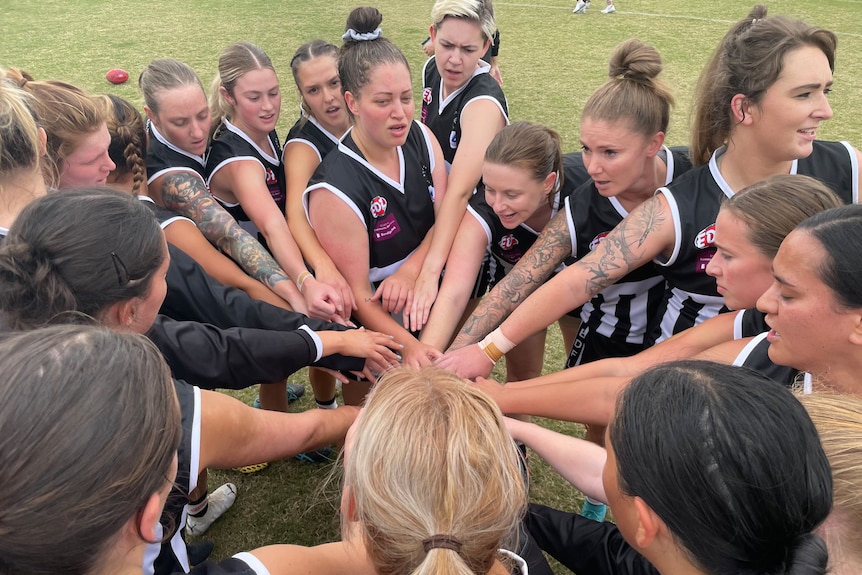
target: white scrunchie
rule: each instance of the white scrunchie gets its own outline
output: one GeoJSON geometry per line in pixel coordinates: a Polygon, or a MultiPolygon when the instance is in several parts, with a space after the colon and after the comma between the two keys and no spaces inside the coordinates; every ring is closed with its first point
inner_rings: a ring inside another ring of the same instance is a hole
{"type": "Polygon", "coordinates": [[[367,33],[360,33],[350,27],[342,36],[342,40],[347,40],[349,39],[358,42],[378,39],[382,34],[381,28],[378,28],[371,32],[367,33]]]}

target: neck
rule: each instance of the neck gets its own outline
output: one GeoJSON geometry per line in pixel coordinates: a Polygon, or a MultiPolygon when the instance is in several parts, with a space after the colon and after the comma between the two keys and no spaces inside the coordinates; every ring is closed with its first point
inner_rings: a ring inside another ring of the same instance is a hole
{"type": "Polygon", "coordinates": [[[33,168],[14,171],[3,176],[0,186],[0,227],[10,227],[24,207],[33,200],[44,195],[46,191],[44,180],[38,168],[33,168]]]}
{"type": "Polygon", "coordinates": [[[646,165],[642,176],[634,186],[624,192],[620,193],[617,198],[626,210],[630,211],[653,196],[658,188],[664,186],[667,179],[667,164],[662,160],[660,156],[656,155],[646,165]]]}
{"type": "Polygon", "coordinates": [[[817,534],[821,536],[826,543],[829,555],[829,574],[834,575],[854,575],[862,572],[862,557],[857,556],[858,550],[857,536],[853,532],[854,521],[851,515],[840,508],[835,507],[826,520],[817,530],[817,534]]]}
{"type": "Polygon", "coordinates": [[[256,144],[263,150],[267,150],[269,146],[268,132],[264,132],[253,129],[237,119],[229,118],[227,119],[237,128],[244,133],[256,144]]]}
{"type": "Polygon", "coordinates": [[[814,391],[834,391],[840,393],[846,393],[851,395],[862,396],[862,384],[858,384],[858,375],[862,370],[862,359],[856,357],[853,351],[845,354],[835,353],[832,358],[841,358],[840,364],[833,360],[818,369],[812,370],[814,391]]]}
{"type": "Polygon", "coordinates": [[[315,117],[315,118],[320,124],[320,125],[330,133],[340,139],[348,129],[350,126],[350,120],[346,119],[342,124],[334,125],[328,123],[320,119],[315,117]]]}
{"type": "Polygon", "coordinates": [[[792,161],[779,161],[769,157],[761,146],[756,144],[741,136],[731,138],[728,142],[726,152],[719,158],[719,169],[724,179],[734,191],[738,191],[748,186],[766,179],[774,175],[789,173],[792,165],[792,161]]]}
{"type": "Polygon", "coordinates": [[[396,147],[382,147],[374,144],[367,138],[362,130],[354,127],[352,134],[353,139],[367,161],[372,165],[379,169],[384,168],[389,165],[398,158],[396,147]]]}

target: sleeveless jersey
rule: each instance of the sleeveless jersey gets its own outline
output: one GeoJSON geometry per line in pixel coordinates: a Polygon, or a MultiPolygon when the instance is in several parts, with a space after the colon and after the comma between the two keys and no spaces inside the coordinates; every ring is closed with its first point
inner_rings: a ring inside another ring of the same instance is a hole
{"type": "MultiPolygon", "coordinates": [[[[226,118],[215,132],[206,164],[206,185],[211,186],[212,179],[219,170],[233,161],[253,160],[260,164],[265,173],[265,181],[270,194],[280,210],[284,212],[286,200],[286,191],[285,176],[281,164],[282,151],[276,132],[272,131],[268,134],[269,150],[262,149],[245,134],[229,121],[226,118]]],[[[215,199],[238,221],[240,225],[265,245],[264,238],[239,203],[229,203],[212,194],[215,199]]]]}
{"type": "Polygon", "coordinates": [[[791,388],[797,388],[801,382],[803,393],[808,394],[812,392],[812,378],[810,374],[795,369],[790,367],[777,365],[768,356],[769,343],[767,339],[768,331],[754,337],[739,354],[732,364],[736,366],[743,366],[759,372],[769,378],[791,388]]]}
{"type": "MultiPolygon", "coordinates": [[[[285,144],[285,150],[287,145],[293,142],[301,142],[311,147],[317,154],[319,161],[322,161],[324,157],[338,145],[339,139],[324,128],[314,117],[310,116],[303,110],[302,110],[300,119],[293,126],[288,133],[285,144]]],[[[281,161],[284,162],[283,156],[281,161]]]]}
{"type": "Polygon", "coordinates": [[[451,93],[445,100],[442,96],[442,80],[436,66],[436,57],[431,57],[426,63],[423,70],[423,96],[421,116],[422,123],[428,126],[440,144],[448,171],[455,156],[462,134],[460,119],[462,111],[472,102],[479,99],[489,99],[497,105],[508,125],[508,104],[500,86],[488,73],[490,66],[483,61],[465,85],[451,93]]]}
{"type": "Polygon", "coordinates": [[[204,179],[206,160],[206,156],[196,156],[183,150],[169,142],[152,123],[148,122],[149,143],[146,157],[147,177],[148,184],[159,177],[171,171],[186,171],[191,170],[198,173],[204,179]]]}
{"type": "Polygon", "coordinates": [[[325,157],[310,180],[303,196],[303,202],[308,217],[310,192],[317,188],[324,188],[334,194],[350,207],[366,228],[369,247],[369,280],[373,285],[392,275],[421,243],[434,223],[434,188],[431,174],[434,168],[431,140],[426,131],[415,120],[411,126],[405,144],[398,148],[402,176],[400,181],[393,180],[368,163],[354,141],[349,130],[335,150],[325,157]]]}
{"type": "MultiPolygon", "coordinates": [[[[724,197],[731,197],[734,193],[719,171],[718,159],[726,149],[722,148],[714,153],[708,164],[697,168],[679,180],[658,190],[667,200],[673,217],[676,236],[673,251],[669,258],[657,257],[655,262],[664,268],[663,272],[670,288],[670,295],[661,325],[661,340],[715,315],[723,308],[724,302],[716,290],[715,280],[706,274],[706,266],[714,254],[715,220],[724,197]]],[[[790,173],[810,176],[821,180],[846,203],[857,203],[859,198],[858,183],[859,168],[853,148],[846,142],[814,141],[812,153],[807,157],[793,161],[790,173]]]]}
{"type": "Polygon", "coordinates": [[[154,214],[161,228],[164,230],[172,223],[179,220],[184,220],[196,225],[192,220],[173,211],[158,205],[149,196],[139,195],[138,199],[144,203],[154,214]]]}
{"type": "Polygon", "coordinates": [[[144,555],[143,574],[167,575],[177,572],[186,572],[190,571],[185,542],[182,537],[182,530],[186,520],[185,506],[188,501],[188,494],[196,488],[199,472],[201,416],[201,403],[200,390],[196,387],[179,380],[173,380],[181,412],[182,435],[177,455],[178,459],[177,476],[166,502],[162,515],[161,524],[157,530],[157,537],[161,538],[166,534],[162,532],[163,526],[173,527],[173,531],[167,534],[171,537],[163,543],[148,543],[144,555]]]}
{"type": "MultiPolygon", "coordinates": [[[[581,314],[582,326],[574,349],[567,363],[569,367],[604,356],[629,355],[642,349],[646,343],[645,336],[661,308],[665,292],[664,278],[651,262],[632,271],[612,285],[608,286],[583,306],[581,314]],[[611,340],[595,355],[583,355],[589,347],[588,338],[602,337],[611,340]],[[619,351],[614,350],[614,344],[619,344],[619,351]],[[638,346],[633,348],[626,344],[638,346]]],[[[603,197],[590,179],[570,195],[565,202],[573,257],[578,260],[592,252],[604,239],[629,213],[615,197],[603,197]]],[[[666,185],[691,169],[687,149],[672,150],[664,146],[661,155],[667,166],[666,185]]]]}
{"type": "Polygon", "coordinates": [[[734,340],[756,336],[769,331],[769,327],[765,322],[765,314],[755,308],[738,311],[734,320],[734,340]]]}
{"type": "MultiPolygon", "coordinates": [[[[504,227],[492,209],[487,203],[483,194],[474,194],[469,201],[467,209],[468,213],[476,219],[485,232],[487,240],[486,249],[491,256],[483,266],[483,276],[482,283],[488,290],[507,274],[535,242],[542,230],[535,230],[523,223],[514,229],[508,229],[504,227]]],[[[551,219],[557,214],[564,199],[562,192],[558,191],[555,196],[552,204],[551,219]]],[[[561,265],[555,272],[559,271],[565,266],[561,265]]]]}

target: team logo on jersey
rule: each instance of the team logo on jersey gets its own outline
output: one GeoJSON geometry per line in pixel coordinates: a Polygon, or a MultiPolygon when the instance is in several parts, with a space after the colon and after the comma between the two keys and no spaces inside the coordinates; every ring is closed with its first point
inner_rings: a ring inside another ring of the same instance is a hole
{"type": "Polygon", "coordinates": [[[373,217],[379,218],[385,215],[388,204],[386,199],[380,196],[376,196],[371,202],[370,206],[371,212],[373,217]]]}
{"type": "Polygon", "coordinates": [[[277,183],[277,178],[275,173],[272,169],[268,168],[267,167],[265,171],[266,183],[269,184],[277,183]]]}
{"type": "Polygon", "coordinates": [[[423,101],[426,105],[431,104],[432,100],[432,92],[433,92],[431,87],[426,87],[423,92],[423,101]]]}
{"type": "Polygon", "coordinates": [[[519,244],[519,242],[516,237],[512,234],[507,234],[501,238],[498,244],[502,250],[506,251],[510,250],[519,244]]]}
{"type": "Polygon", "coordinates": [[[449,139],[449,144],[451,149],[456,149],[458,145],[457,135],[454,129],[450,134],[449,139]]]}
{"type": "Polygon", "coordinates": [[[715,224],[713,223],[697,234],[694,241],[695,248],[704,249],[714,246],[715,240],[715,224]]]}
{"type": "Polygon", "coordinates": [[[592,239],[589,245],[589,250],[592,251],[608,236],[609,232],[602,232],[596,236],[592,239]]]}

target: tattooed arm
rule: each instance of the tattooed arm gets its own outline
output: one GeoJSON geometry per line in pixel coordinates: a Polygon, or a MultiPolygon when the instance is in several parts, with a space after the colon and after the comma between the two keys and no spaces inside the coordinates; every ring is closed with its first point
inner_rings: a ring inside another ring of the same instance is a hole
{"type": "Polygon", "coordinates": [[[466,321],[450,349],[457,349],[477,342],[500,324],[515,308],[548,279],[559,264],[571,254],[571,239],[565,211],[561,210],[546,226],[536,241],[512,269],[484,298],[466,321]]]}
{"type": "Polygon", "coordinates": [[[199,174],[190,171],[171,171],[150,183],[150,193],[164,206],[193,220],[206,238],[234,260],[250,275],[264,284],[290,303],[296,311],[305,312],[304,300],[291,280],[262,245],[246,231],[212,198],[199,174]]]}
{"type": "MultiPolygon", "coordinates": [[[[522,302],[520,297],[513,303],[518,306],[497,330],[515,346],[534,333],[545,328],[568,311],[584,304],[603,289],[633,270],[661,254],[670,252],[674,246],[675,230],[669,207],[663,195],[657,195],[636,208],[588,255],[543,285],[522,302]]],[[[489,374],[493,364],[478,345],[471,345],[446,354],[437,364],[441,367],[454,371],[463,377],[470,378],[489,374]]]]}

